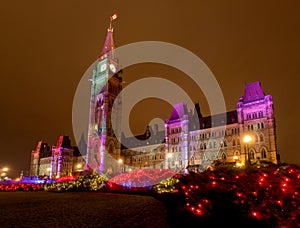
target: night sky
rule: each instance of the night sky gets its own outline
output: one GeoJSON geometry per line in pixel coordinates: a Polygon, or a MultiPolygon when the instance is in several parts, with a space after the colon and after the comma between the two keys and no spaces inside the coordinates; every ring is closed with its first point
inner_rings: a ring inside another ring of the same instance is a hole
{"type": "MultiPolygon", "coordinates": [[[[68,135],[73,139],[72,126],[72,102],[77,85],[86,69],[99,57],[109,23],[109,16],[118,11],[119,17],[114,24],[114,39],[116,47],[134,42],[153,40],[177,44],[193,52],[207,64],[217,79],[223,92],[228,110],[234,110],[239,97],[243,94],[245,83],[260,80],[265,92],[273,95],[277,128],[277,142],[282,161],[300,164],[300,154],[296,145],[299,130],[300,104],[299,100],[300,50],[300,25],[299,1],[242,1],[238,0],[226,1],[183,1],[165,0],[139,1],[135,0],[87,1],[73,0],[55,1],[17,1],[1,2],[0,15],[0,47],[1,53],[0,70],[1,80],[0,89],[1,121],[0,144],[0,167],[6,165],[10,167],[12,175],[19,174],[21,170],[29,170],[30,156],[31,150],[35,148],[38,140],[45,140],[51,145],[55,144],[60,133],[68,135]]],[[[145,77],[160,76],[179,84],[191,97],[194,101],[200,101],[202,112],[205,116],[210,114],[207,103],[201,92],[191,80],[181,72],[172,68],[158,64],[141,64],[124,70],[123,77],[126,82],[125,86],[137,79],[145,77]]],[[[171,107],[160,108],[167,103],[156,99],[149,99],[139,103],[131,112],[131,124],[134,134],[143,133],[146,125],[155,117],[165,119],[170,115],[171,107]]]]}

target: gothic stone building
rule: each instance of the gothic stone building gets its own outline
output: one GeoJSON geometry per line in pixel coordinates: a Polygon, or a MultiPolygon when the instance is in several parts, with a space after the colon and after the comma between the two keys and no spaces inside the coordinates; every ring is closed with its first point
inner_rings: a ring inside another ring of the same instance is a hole
{"type": "MultiPolygon", "coordinates": [[[[272,96],[264,93],[259,82],[254,82],[246,85],[244,94],[237,104],[236,110],[212,116],[203,117],[200,111],[200,107],[197,103],[193,112],[188,110],[186,104],[180,103],[175,105],[170,118],[165,121],[165,131],[158,131],[157,126],[148,126],[145,133],[131,138],[127,138],[121,134],[119,128],[121,119],[119,115],[115,116],[117,124],[116,132],[112,130],[111,113],[114,102],[118,103],[117,107],[121,110],[122,102],[118,95],[122,89],[122,80],[121,73],[118,69],[118,60],[114,50],[113,29],[109,27],[101,56],[95,65],[91,81],[91,93],[88,137],[87,158],[86,162],[87,168],[102,173],[109,170],[114,172],[121,171],[129,171],[136,168],[154,168],[182,170],[191,165],[201,165],[206,167],[218,159],[224,163],[234,162],[240,165],[265,161],[277,163],[279,157],[276,148],[275,122],[272,96]],[[249,142],[243,142],[246,134],[249,142]]],[[[122,112],[117,109],[117,113],[122,112]]]]}
{"type": "Polygon", "coordinates": [[[175,104],[170,118],[165,121],[165,130],[159,131],[157,126],[148,126],[144,134],[129,138],[120,133],[120,128],[122,101],[118,96],[122,88],[122,82],[121,71],[118,71],[118,60],[114,50],[113,29],[109,27],[101,55],[94,67],[91,77],[91,90],[87,144],[87,155],[82,156],[71,147],[69,139],[61,135],[57,144],[50,149],[46,143],[39,142],[36,150],[32,151],[31,168],[31,175],[37,175],[46,174],[52,177],[70,175],[76,170],[76,164],[85,162],[85,168],[100,173],[127,171],[139,168],[146,168],[184,170],[189,166],[206,167],[217,161],[239,165],[252,164],[258,162],[269,162],[276,163],[280,160],[276,148],[276,134],[273,101],[271,95],[265,95],[259,81],[247,84],[243,95],[237,103],[236,110],[211,116],[202,117],[199,104],[195,104],[194,110],[190,111],[184,103],[175,104]],[[112,128],[112,107],[117,107],[114,118],[116,125],[115,132],[112,128]],[[247,135],[248,142],[243,141],[247,135]],[[115,102],[118,106],[112,106],[115,102]]]}
{"type": "Polygon", "coordinates": [[[77,172],[83,171],[85,164],[85,155],[80,153],[78,147],[71,146],[71,142],[68,136],[60,136],[58,139],[57,144],[51,147],[45,142],[39,141],[35,150],[32,150],[31,157],[30,176],[49,176],[55,178],[65,176],[70,176],[77,172]]]}

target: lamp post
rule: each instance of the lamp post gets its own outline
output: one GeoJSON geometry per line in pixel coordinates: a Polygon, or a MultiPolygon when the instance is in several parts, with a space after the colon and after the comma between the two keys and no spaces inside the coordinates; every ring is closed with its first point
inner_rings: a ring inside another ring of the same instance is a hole
{"type": "Polygon", "coordinates": [[[251,164],[249,152],[249,143],[252,142],[252,137],[249,135],[245,135],[243,139],[243,141],[245,144],[245,162],[247,165],[248,166],[251,164]],[[247,154],[247,159],[246,157],[247,154]]]}

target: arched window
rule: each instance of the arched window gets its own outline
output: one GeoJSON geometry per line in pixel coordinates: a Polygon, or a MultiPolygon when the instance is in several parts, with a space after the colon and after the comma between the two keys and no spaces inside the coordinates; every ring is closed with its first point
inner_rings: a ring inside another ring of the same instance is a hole
{"type": "Polygon", "coordinates": [[[234,147],[235,145],[236,147],[236,142],[234,138],[232,143],[234,147]]]}
{"type": "Polygon", "coordinates": [[[222,160],[225,161],[226,161],[227,157],[225,153],[223,153],[222,156],[222,160]]]}
{"type": "Polygon", "coordinates": [[[240,139],[238,137],[237,141],[237,145],[240,145],[240,139]]]}
{"type": "Polygon", "coordinates": [[[203,150],[203,144],[201,143],[200,145],[200,149],[203,150]]]}
{"type": "Polygon", "coordinates": [[[204,143],[204,149],[206,149],[206,143],[204,143]]]}
{"type": "Polygon", "coordinates": [[[250,159],[254,159],[255,155],[254,151],[252,149],[250,152],[250,159]]]}
{"type": "Polygon", "coordinates": [[[251,130],[253,130],[254,129],[252,124],[251,126],[251,130]]]}
{"type": "Polygon", "coordinates": [[[261,127],[263,130],[264,126],[264,123],[261,123],[261,127]]]}
{"type": "Polygon", "coordinates": [[[191,159],[191,164],[194,165],[195,164],[194,160],[196,159],[192,156],[191,159]]]}
{"type": "Polygon", "coordinates": [[[260,129],[260,123],[258,123],[257,126],[258,129],[260,129]]]}
{"type": "Polygon", "coordinates": [[[261,157],[263,158],[267,158],[267,153],[265,148],[263,148],[261,152],[261,157]]]}
{"type": "Polygon", "coordinates": [[[250,125],[246,126],[248,127],[248,131],[250,131],[250,125]]]}
{"type": "Polygon", "coordinates": [[[214,141],[213,143],[213,147],[216,148],[216,142],[214,141]]]}

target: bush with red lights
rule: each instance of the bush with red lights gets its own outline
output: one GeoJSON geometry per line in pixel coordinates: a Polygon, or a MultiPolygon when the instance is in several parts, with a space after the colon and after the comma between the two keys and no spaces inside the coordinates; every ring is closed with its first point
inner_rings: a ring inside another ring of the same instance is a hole
{"type": "Polygon", "coordinates": [[[245,170],[237,170],[221,168],[214,171],[210,171],[185,175],[180,178],[180,182],[175,185],[178,192],[185,200],[185,208],[201,219],[209,217],[218,219],[220,217],[233,215],[233,221],[237,219],[253,219],[261,222],[268,226],[277,227],[300,227],[300,167],[292,165],[288,166],[261,168],[249,168],[245,170]]]}
{"type": "Polygon", "coordinates": [[[38,184],[20,183],[3,183],[5,184],[0,184],[0,191],[39,191],[44,189],[43,184],[38,184]]]}
{"type": "Polygon", "coordinates": [[[153,186],[166,179],[175,175],[176,173],[171,170],[149,169],[138,169],[133,171],[119,174],[114,177],[110,179],[109,178],[108,185],[110,190],[137,191],[143,191],[152,189],[153,186]]]}

